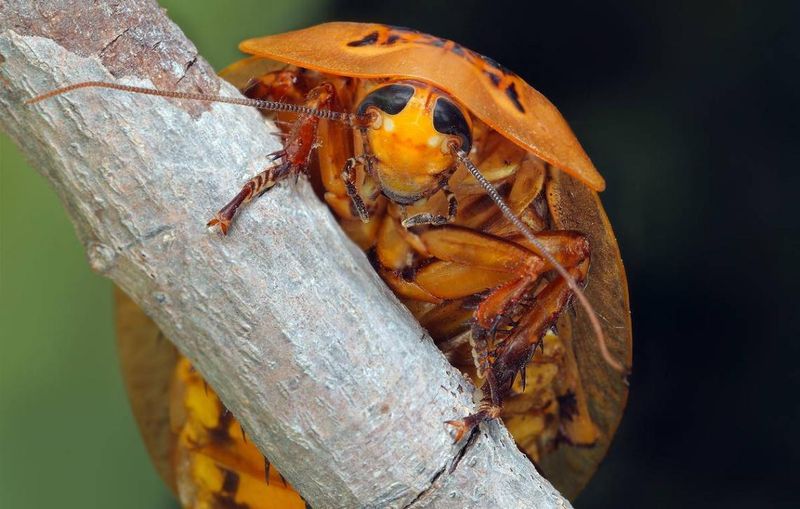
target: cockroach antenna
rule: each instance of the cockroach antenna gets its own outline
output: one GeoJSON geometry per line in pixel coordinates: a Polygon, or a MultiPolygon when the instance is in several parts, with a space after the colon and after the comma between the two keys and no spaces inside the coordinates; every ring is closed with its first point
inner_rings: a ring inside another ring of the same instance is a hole
{"type": "MultiPolygon", "coordinates": [[[[368,115],[319,109],[287,103],[240,97],[227,97],[218,95],[164,90],[152,88],[133,86],[101,81],[86,81],[55,89],[27,100],[26,104],[35,104],[44,100],[76,90],[86,88],[104,88],[132,93],[178,99],[223,103],[253,107],[261,110],[292,113],[315,116],[321,119],[341,122],[351,127],[362,129],[374,120],[368,115]]],[[[463,150],[453,143],[451,150],[460,163],[467,169],[495,203],[501,212],[537,250],[540,255],[544,257],[565,281],[587,313],[602,356],[607,364],[627,377],[629,370],[611,355],[608,349],[599,319],[591,304],[578,284],[569,273],[545,248],[530,229],[510,208],[491,183],[485,178],[463,150]]]]}
{"type": "Polygon", "coordinates": [[[578,284],[565,268],[560,264],[535,236],[531,229],[514,213],[496,189],[485,177],[469,158],[467,154],[453,143],[451,150],[460,163],[469,171],[476,180],[486,191],[488,195],[495,203],[501,212],[537,250],[539,254],[545,258],[565,281],[587,313],[602,356],[606,363],[627,378],[629,370],[610,354],[608,349],[603,331],[596,312],[578,284]]]}
{"type": "Polygon", "coordinates": [[[366,115],[311,108],[304,106],[287,103],[240,97],[228,97],[219,95],[163,90],[159,89],[126,85],[108,82],[96,81],[86,81],[55,89],[32,98],[25,101],[25,104],[32,105],[47,99],[76,90],[86,88],[102,88],[140,94],[170,98],[222,103],[253,107],[261,110],[279,112],[285,112],[315,116],[322,119],[341,122],[351,127],[358,127],[368,124],[372,118],[366,115]]]}

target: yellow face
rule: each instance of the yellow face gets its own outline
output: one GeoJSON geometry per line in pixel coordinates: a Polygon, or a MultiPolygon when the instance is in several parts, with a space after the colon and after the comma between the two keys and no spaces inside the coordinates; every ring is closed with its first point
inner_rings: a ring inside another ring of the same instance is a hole
{"type": "Polygon", "coordinates": [[[368,94],[361,103],[358,110],[360,114],[369,113],[375,120],[367,132],[367,140],[370,152],[374,157],[373,172],[382,190],[391,200],[401,204],[410,204],[437,191],[451,171],[455,169],[455,160],[449,147],[454,143],[468,152],[471,139],[469,117],[447,94],[432,87],[418,82],[402,81],[382,86],[368,94]]]}

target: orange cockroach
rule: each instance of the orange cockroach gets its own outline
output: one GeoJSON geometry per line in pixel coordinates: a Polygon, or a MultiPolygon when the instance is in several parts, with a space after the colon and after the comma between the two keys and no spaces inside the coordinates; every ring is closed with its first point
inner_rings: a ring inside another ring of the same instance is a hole
{"type": "MultiPolygon", "coordinates": [[[[239,207],[283,180],[311,170],[313,181],[349,236],[366,251],[377,271],[417,317],[452,363],[468,373],[481,389],[481,405],[476,413],[450,423],[457,441],[484,420],[502,417],[521,448],[565,495],[576,496],[608,448],[628,395],[622,379],[632,356],[627,285],[616,241],[596,193],[606,185],[556,107],[519,77],[490,59],[450,41],[406,29],[374,24],[329,23],[302,30],[245,41],[239,47],[251,55],[221,73],[248,97],[232,98],[140,88],[101,82],[80,83],[39,96],[31,103],[78,88],[101,87],[168,97],[242,104],[275,113],[284,133],[284,149],[272,155],[274,163],[252,179],[207,224],[227,234],[239,207]],[[581,306],[570,312],[572,298],[581,306]]],[[[235,421],[212,395],[197,389],[202,380],[181,360],[177,372],[173,414],[181,414],[176,430],[182,464],[172,473],[185,504],[227,499],[242,503],[248,501],[240,477],[271,475],[243,439],[223,447],[213,437],[234,435],[235,421]],[[192,416],[205,405],[212,405],[212,424],[192,416]]]]}

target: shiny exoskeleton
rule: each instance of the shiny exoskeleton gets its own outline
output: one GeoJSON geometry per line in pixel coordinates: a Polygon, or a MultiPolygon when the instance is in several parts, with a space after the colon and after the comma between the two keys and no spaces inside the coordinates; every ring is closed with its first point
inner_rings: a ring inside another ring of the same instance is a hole
{"type": "Polygon", "coordinates": [[[482,383],[483,398],[479,413],[452,422],[458,439],[482,420],[501,416],[503,402],[516,394],[513,384],[520,373],[520,393],[528,382],[551,393],[541,396],[542,412],[552,415],[535,450],[551,448],[557,437],[575,444],[591,445],[598,433],[589,419],[579,377],[571,377],[569,384],[557,377],[567,371],[568,354],[560,350],[554,333],[549,346],[546,337],[572,296],[564,279],[546,277],[553,267],[497,211],[482,189],[459,164],[458,153],[468,154],[503,195],[514,213],[520,215],[544,246],[577,282],[585,279],[590,259],[590,245],[580,232],[551,229],[543,195],[547,165],[472,118],[456,99],[436,87],[410,80],[354,80],[287,66],[250,82],[244,91],[251,97],[276,101],[305,96],[304,107],[358,112],[359,119],[353,127],[305,114],[289,120],[285,148],[275,156],[279,161],[245,184],[240,193],[208,223],[226,232],[239,206],[269,189],[281,179],[307,171],[318,136],[321,141],[315,163],[321,176],[322,194],[352,238],[369,253],[378,272],[412,310],[454,361],[464,368],[472,362],[482,383]],[[555,371],[527,377],[529,364],[538,347],[541,351],[535,366],[554,355],[560,360],[546,362],[555,371]]]}
{"type": "MultiPolygon", "coordinates": [[[[451,362],[468,374],[481,389],[478,412],[449,421],[458,440],[483,420],[501,417],[519,445],[567,497],[577,495],[604,454],[621,416],[627,393],[619,378],[631,358],[630,323],[625,275],[614,236],[596,193],[606,184],[555,107],[517,75],[492,60],[451,41],[407,29],[375,24],[329,23],[297,31],[244,41],[239,48],[254,55],[233,65],[221,73],[254,101],[95,82],[81,83],[41,95],[31,103],[79,88],[102,87],[161,96],[245,104],[273,112],[283,132],[283,149],[272,155],[272,163],[250,181],[207,223],[227,234],[239,207],[286,179],[307,173],[352,240],[365,250],[379,274],[416,316],[451,362]],[[582,310],[570,307],[575,296],[582,310]]],[[[260,476],[274,477],[274,469],[266,467],[211,391],[182,359],[176,369],[171,411],[175,428],[175,481],[186,507],[273,507],[304,504],[294,493],[256,485],[260,476]]]]}

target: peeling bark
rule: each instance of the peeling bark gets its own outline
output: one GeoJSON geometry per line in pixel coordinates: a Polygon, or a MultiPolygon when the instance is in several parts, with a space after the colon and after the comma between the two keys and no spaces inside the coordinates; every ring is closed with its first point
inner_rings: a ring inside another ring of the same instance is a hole
{"type": "Polygon", "coordinates": [[[361,252],[346,239],[331,215],[305,182],[280,186],[244,210],[226,239],[206,231],[204,222],[267,162],[266,155],[277,148],[272,129],[256,111],[240,107],[183,102],[107,91],[83,90],[28,107],[22,101],[46,90],[81,81],[101,80],[174,89],[237,94],[236,90],[218,80],[209,66],[154,2],[139,0],[118,5],[101,2],[5,3],[0,21],[0,124],[61,197],[94,270],[109,277],[136,301],[196,366],[242,423],[255,444],[314,507],[570,507],[517,449],[507,431],[498,423],[485,424],[472,438],[455,445],[444,421],[462,417],[474,410],[471,385],[444,358],[416,322],[376,275],[361,252]]]}

